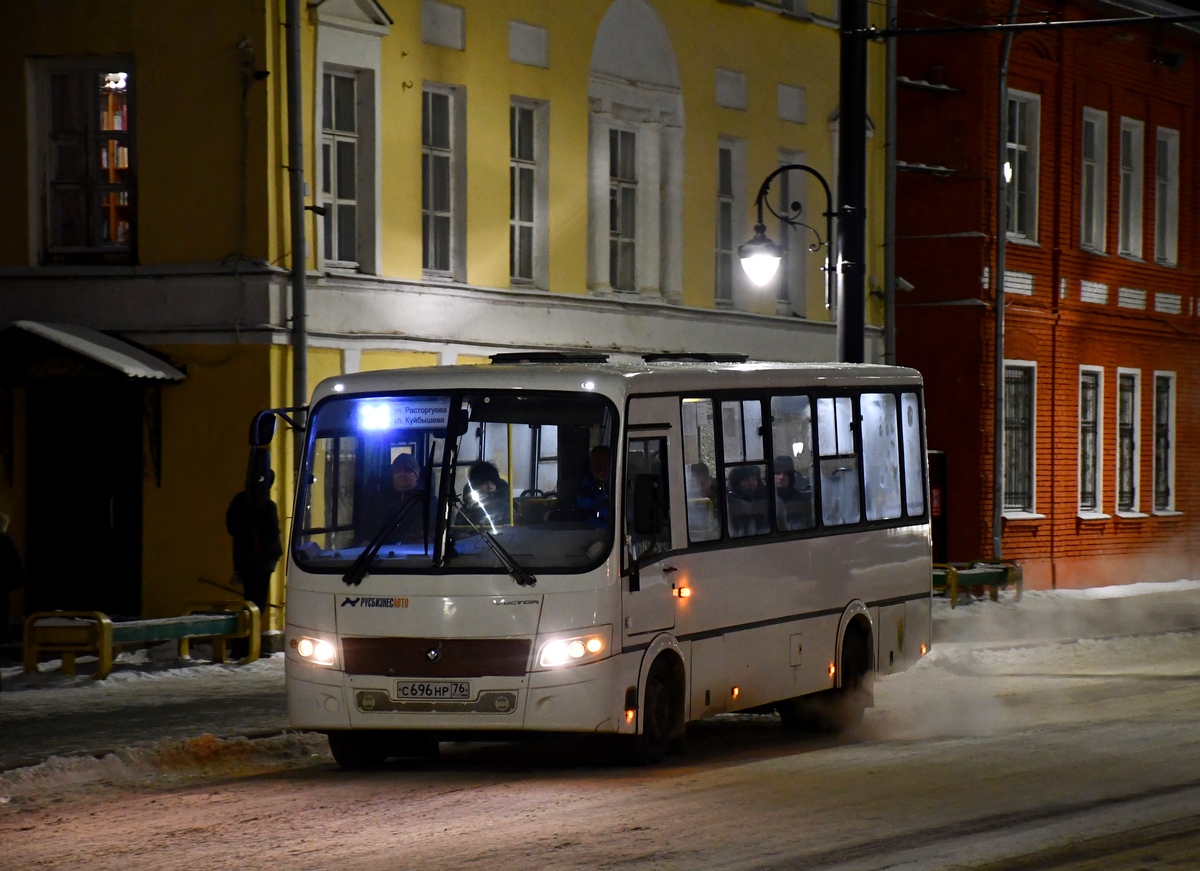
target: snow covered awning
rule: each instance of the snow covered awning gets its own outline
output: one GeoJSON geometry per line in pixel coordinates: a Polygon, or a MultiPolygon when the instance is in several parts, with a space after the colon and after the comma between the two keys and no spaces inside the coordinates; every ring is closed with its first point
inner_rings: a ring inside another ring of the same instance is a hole
{"type": "Polygon", "coordinates": [[[174,382],[185,379],[185,374],[171,365],[140,348],[122,340],[89,328],[70,324],[53,324],[22,320],[13,322],[12,327],[39,337],[108,367],[128,377],[174,382]]]}

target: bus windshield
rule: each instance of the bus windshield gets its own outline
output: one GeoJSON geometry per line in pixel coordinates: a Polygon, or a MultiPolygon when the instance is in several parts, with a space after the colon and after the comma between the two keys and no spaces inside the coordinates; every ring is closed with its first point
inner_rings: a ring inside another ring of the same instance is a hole
{"type": "Polygon", "coordinates": [[[344,572],[374,542],[378,552],[369,555],[371,572],[506,572],[508,558],[525,571],[579,572],[594,568],[608,555],[613,537],[611,494],[614,461],[615,411],[610,401],[595,394],[501,391],[471,391],[428,395],[358,395],[329,399],[314,409],[293,553],[299,567],[312,572],[344,572]]]}

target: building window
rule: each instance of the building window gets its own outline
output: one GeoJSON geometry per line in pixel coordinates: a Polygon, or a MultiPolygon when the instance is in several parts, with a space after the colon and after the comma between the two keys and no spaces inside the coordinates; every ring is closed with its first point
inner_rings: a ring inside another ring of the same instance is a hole
{"type": "Polygon", "coordinates": [[[45,68],[41,105],[43,138],[44,184],[42,191],[43,228],[42,251],[45,262],[127,262],[132,259],[135,241],[135,208],[134,113],[132,64],[126,60],[57,62],[45,68]]]}
{"type": "Polygon", "coordinates": [[[321,150],[322,170],[322,203],[324,207],[324,258],[327,264],[337,267],[354,268],[358,265],[357,227],[358,207],[358,171],[357,81],[353,75],[326,73],[324,79],[321,150]]]}
{"type": "Polygon", "coordinates": [[[1004,510],[1033,513],[1034,508],[1034,422],[1035,370],[1032,365],[1018,365],[1006,364],[1005,369],[1004,426],[1004,510]]]}
{"type": "Polygon", "coordinates": [[[1157,262],[1168,265],[1175,265],[1177,260],[1179,176],[1178,172],[1179,132],[1161,127],[1157,129],[1156,146],[1155,234],[1155,258],[1157,262]]]}
{"type": "Polygon", "coordinates": [[[733,224],[734,214],[733,163],[733,148],[729,143],[722,143],[718,149],[717,196],[716,280],[715,299],[718,305],[731,305],[733,300],[734,254],[733,224]]]}
{"type": "Polygon", "coordinates": [[[1084,512],[1100,512],[1100,460],[1101,418],[1099,410],[1102,406],[1101,388],[1103,373],[1101,369],[1085,368],[1080,373],[1079,426],[1079,511],[1084,512]]]}
{"type": "Polygon", "coordinates": [[[1117,421],[1118,425],[1117,442],[1117,511],[1122,512],[1136,512],[1138,503],[1138,436],[1139,372],[1119,369],[1118,377],[1117,421]]]}
{"type": "Polygon", "coordinates": [[[1119,248],[1119,254],[1140,259],[1142,253],[1142,171],[1143,123],[1122,117],[1120,136],[1119,248]]]}
{"type": "Polygon", "coordinates": [[[610,129],[609,134],[610,157],[609,240],[610,287],[620,291],[636,291],[635,278],[637,185],[636,162],[636,134],[630,130],[610,129]]]}
{"type": "Polygon", "coordinates": [[[434,277],[462,279],[463,252],[462,247],[465,180],[460,177],[459,155],[463,145],[463,117],[462,96],[458,89],[426,85],[423,95],[422,130],[422,198],[423,270],[434,277]]]}
{"type": "Polygon", "coordinates": [[[536,116],[533,106],[513,104],[510,109],[510,276],[514,283],[534,283],[535,200],[537,160],[535,129],[536,116]]]}
{"type": "Polygon", "coordinates": [[[1154,510],[1159,511],[1170,511],[1174,509],[1175,443],[1175,373],[1155,373],[1154,438],[1154,510]]]}
{"type": "Polygon", "coordinates": [[[1082,169],[1081,244],[1084,248],[1100,252],[1105,251],[1107,113],[1084,107],[1082,153],[1081,157],[1082,169]]]}
{"type": "Polygon", "coordinates": [[[1037,239],[1038,142],[1040,99],[1037,95],[1010,90],[1008,102],[1008,123],[1005,172],[1006,176],[1007,220],[1008,234],[1021,238],[1037,239]]]}

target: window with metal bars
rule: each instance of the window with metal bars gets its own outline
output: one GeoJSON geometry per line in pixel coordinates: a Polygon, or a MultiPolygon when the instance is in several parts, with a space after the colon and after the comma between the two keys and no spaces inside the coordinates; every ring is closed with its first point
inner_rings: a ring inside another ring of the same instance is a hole
{"type": "Polygon", "coordinates": [[[1173,376],[1155,375],[1154,460],[1154,509],[1160,511],[1170,511],[1173,507],[1173,434],[1172,430],[1174,385],[1173,376]]]}
{"type": "Polygon", "coordinates": [[[1137,505],[1136,476],[1137,446],[1136,442],[1137,434],[1136,420],[1137,402],[1137,375],[1133,373],[1119,373],[1118,378],[1118,458],[1117,481],[1117,511],[1135,511],[1137,505]]]}
{"type": "Polygon", "coordinates": [[[1005,366],[1004,424],[1004,510],[1032,512],[1034,507],[1033,469],[1034,461],[1034,368],[1030,366],[1005,366]]]}
{"type": "Polygon", "coordinates": [[[1080,479],[1079,508],[1084,511],[1099,511],[1098,496],[1098,410],[1100,373],[1093,371],[1085,371],[1080,373],[1080,394],[1079,415],[1080,423],[1079,446],[1080,479]]]}
{"type": "Polygon", "coordinates": [[[636,134],[630,130],[609,130],[610,159],[610,286],[616,291],[636,291],[635,280],[637,179],[636,170],[636,134]]]}
{"type": "Polygon", "coordinates": [[[352,267],[358,266],[357,237],[357,166],[358,162],[357,81],[353,75],[325,73],[324,78],[321,143],[323,224],[323,248],[325,261],[335,266],[352,267]]]}

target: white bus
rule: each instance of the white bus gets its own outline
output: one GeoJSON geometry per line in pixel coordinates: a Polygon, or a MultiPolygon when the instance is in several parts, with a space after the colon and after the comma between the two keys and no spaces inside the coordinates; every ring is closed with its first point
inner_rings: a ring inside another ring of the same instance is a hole
{"type": "Polygon", "coordinates": [[[342,767],[374,766],[390,757],[434,753],[440,740],[503,739],[526,733],[570,732],[612,735],[632,763],[653,764],[682,742],[687,723],[725,712],[777,712],[788,728],[835,727],[860,720],[875,677],[907,668],[931,645],[931,554],[921,377],[914,370],[870,365],[738,363],[652,358],[641,364],[607,363],[602,355],[498,355],[493,365],[359,373],[326,380],[314,391],[287,563],[286,677],[291,726],[328,733],[333,756],[342,767]]]}

